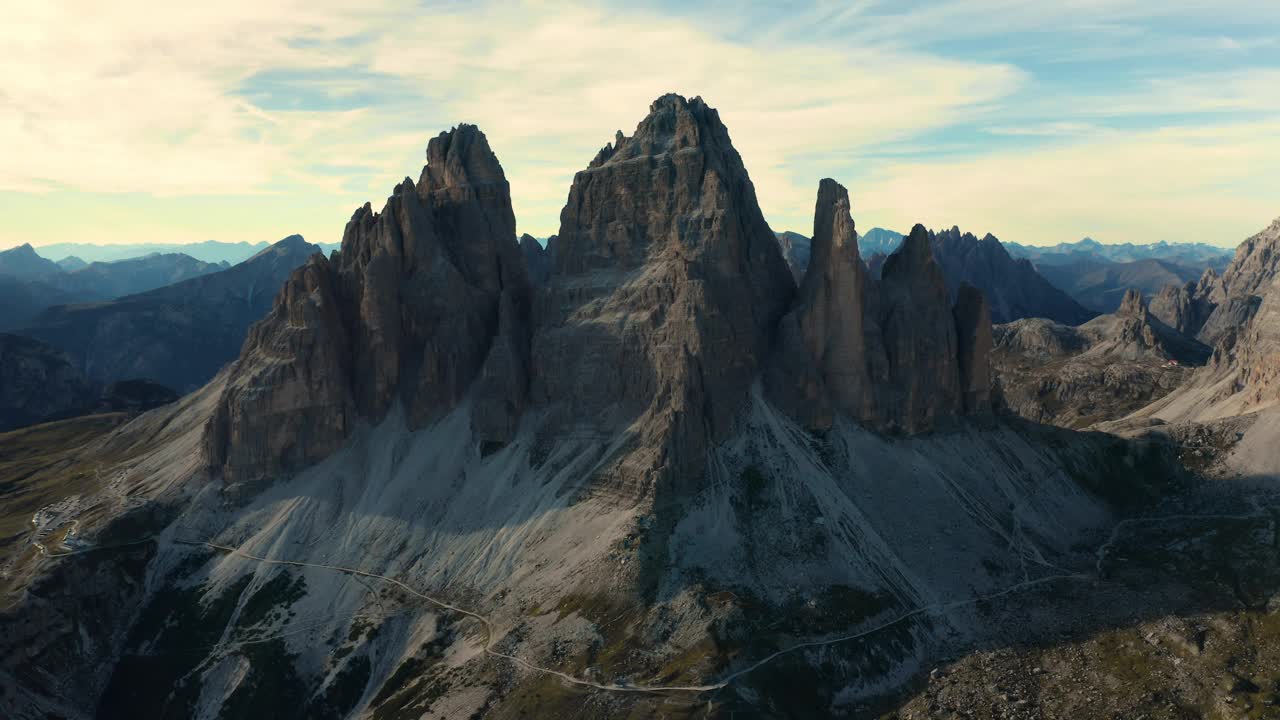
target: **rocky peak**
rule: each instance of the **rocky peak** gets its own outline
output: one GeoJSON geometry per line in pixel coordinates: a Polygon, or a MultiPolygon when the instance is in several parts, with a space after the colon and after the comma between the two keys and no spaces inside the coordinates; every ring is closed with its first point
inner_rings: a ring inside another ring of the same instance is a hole
{"type": "MultiPolygon", "coordinates": [[[[916,225],[895,253],[884,260],[880,282],[869,275],[859,256],[847,192],[834,181],[824,180],[819,188],[811,259],[793,309],[779,325],[777,350],[765,381],[772,401],[806,426],[826,428],[838,412],[876,428],[913,432],[928,429],[947,417],[990,410],[992,332],[989,306],[982,291],[962,283],[955,306],[951,304],[941,270],[933,255],[935,238],[921,225],[916,225]]],[[[977,243],[955,229],[938,234],[949,240],[977,243]]]]}
{"type": "Polygon", "coordinates": [[[941,281],[941,274],[930,246],[930,236],[928,231],[922,224],[916,224],[904,239],[898,250],[887,257],[882,270],[882,279],[886,280],[895,276],[902,277],[909,276],[908,282],[915,278],[922,278],[926,283],[936,278],[941,281]]]}
{"type": "Polygon", "coordinates": [[[455,407],[476,384],[474,424],[481,438],[501,441],[508,438],[523,407],[527,384],[529,286],[515,232],[508,185],[483,133],[473,126],[462,125],[429,141],[426,166],[417,185],[406,177],[377,213],[368,202],[356,210],[345,228],[341,248],[332,260],[316,254],[286,282],[271,313],[254,328],[230,374],[205,438],[210,462],[231,481],[274,475],[312,463],[340,446],[359,419],[379,423],[396,402],[404,408],[412,427],[427,424],[455,407]]]}
{"type": "Polygon", "coordinates": [[[423,195],[449,189],[478,188],[487,185],[495,185],[501,188],[507,185],[505,175],[484,134],[475,125],[461,124],[450,131],[441,133],[430,140],[426,151],[427,163],[420,177],[418,186],[423,195]]]}
{"type": "MultiPolygon", "coordinates": [[[[851,206],[847,190],[833,179],[827,178],[820,181],[815,211],[814,230],[811,248],[811,262],[815,262],[829,278],[832,273],[858,275],[862,265],[859,253],[855,224],[851,216],[851,206]]],[[[812,281],[807,274],[802,294],[809,294],[808,284],[824,282],[815,273],[812,281]]]]}
{"type": "Polygon", "coordinates": [[[768,378],[773,401],[809,426],[826,427],[831,423],[832,407],[858,419],[873,416],[875,399],[870,391],[864,329],[866,274],[861,258],[847,190],[832,179],[823,179],[818,188],[810,259],[797,296],[795,306],[780,324],[777,366],[768,378]]]}
{"type": "Polygon", "coordinates": [[[790,231],[776,233],[781,251],[797,285],[803,281],[805,271],[810,261],[812,249],[810,237],[790,231]]]}
{"type": "Polygon", "coordinates": [[[1280,274],[1280,218],[1266,228],[1247,239],[1237,249],[1234,259],[1221,275],[1209,267],[1194,285],[1188,284],[1185,298],[1159,298],[1152,309],[1160,318],[1205,343],[1216,347],[1222,341],[1233,343],[1238,330],[1248,324],[1258,309],[1267,290],[1280,274]]]}
{"type": "Polygon", "coordinates": [[[1205,270],[1198,282],[1194,286],[1196,291],[1203,294],[1209,291],[1212,287],[1218,283],[1219,279],[1219,275],[1215,269],[1211,267],[1205,270]]]}
{"type": "Polygon", "coordinates": [[[668,95],[658,99],[630,137],[620,136],[575,177],[561,219],[548,291],[541,299],[533,345],[533,399],[548,404],[561,425],[585,424],[574,432],[607,433],[622,427],[637,428],[641,443],[659,450],[630,476],[640,481],[665,468],[697,469],[711,440],[725,436],[767,351],[772,332],[794,293],[794,284],[757,202],[754,187],[717,113],[700,100],[668,95]]]}
{"type": "Polygon", "coordinates": [[[549,280],[551,268],[551,260],[549,248],[545,248],[537,239],[527,233],[522,235],[519,242],[531,283],[535,287],[545,285],[549,280]]]}
{"type": "MultiPolygon", "coordinates": [[[[1140,290],[1128,289],[1116,313],[1102,316],[1080,326],[1079,330],[1090,339],[1091,346],[1087,353],[1088,357],[1131,361],[1146,359],[1174,359],[1184,365],[1199,365],[1204,363],[1209,354],[1209,348],[1182,333],[1150,311],[1140,290]]],[[[1159,300],[1177,293],[1171,289],[1168,293],[1161,293],[1159,300]]]]}
{"type": "Polygon", "coordinates": [[[9,274],[22,277],[38,277],[62,273],[62,268],[55,262],[39,255],[35,249],[28,243],[4,251],[0,251],[0,274],[9,274]]]}
{"type": "Polygon", "coordinates": [[[885,396],[880,404],[883,420],[890,426],[912,431],[927,428],[943,417],[957,414],[962,408],[958,362],[957,332],[942,272],[932,253],[929,233],[922,225],[916,224],[897,252],[886,259],[881,273],[879,326],[886,355],[888,382],[878,384],[885,396]]]}
{"type": "Polygon", "coordinates": [[[658,98],[630,138],[619,133],[613,145],[607,146],[587,168],[576,175],[562,217],[555,262],[557,274],[574,275],[597,269],[635,269],[649,261],[650,252],[701,256],[718,255],[729,265],[742,265],[749,260],[776,269],[771,258],[780,256],[775,248],[761,248],[755,238],[766,225],[756,200],[754,187],[718,113],[696,97],[691,100],[672,94],[658,98]],[[659,214],[673,209],[678,214],[695,209],[709,218],[742,213],[744,227],[708,233],[698,231],[691,216],[674,226],[670,237],[655,234],[646,228],[649,218],[636,215],[638,198],[617,197],[618,209],[583,204],[611,199],[609,186],[594,192],[587,187],[593,182],[634,184],[649,181],[680,196],[646,209],[659,214]],[[608,238],[581,232],[576,223],[583,217],[613,212],[617,219],[608,238]],[[714,243],[715,247],[693,247],[698,242],[714,243]]]}
{"type": "Polygon", "coordinates": [[[320,247],[307,242],[302,235],[296,234],[286,237],[272,244],[250,257],[247,262],[270,256],[292,256],[302,253],[309,253],[320,252],[320,247]]]}
{"type": "Polygon", "coordinates": [[[1140,319],[1145,319],[1147,315],[1147,307],[1142,295],[1141,291],[1135,288],[1130,288],[1126,290],[1121,303],[1116,313],[1118,316],[1129,317],[1140,319]]]}

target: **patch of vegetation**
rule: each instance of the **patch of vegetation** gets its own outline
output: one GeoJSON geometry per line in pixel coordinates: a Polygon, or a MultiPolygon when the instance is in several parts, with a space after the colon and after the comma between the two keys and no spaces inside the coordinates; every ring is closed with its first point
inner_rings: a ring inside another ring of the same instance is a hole
{"type": "Polygon", "coordinates": [[[759,504],[762,496],[769,484],[768,478],[753,464],[744,469],[740,476],[741,481],[744,489],[746,502],[750,508],[759,504]]]}
{"type": "Polygon", "coordinates": [[[570,718],[582,717],[585,703],[586,693],[554,677],[538,674],[516,685],[500,702],[501,716],[517,718],[541,718],[554,717],[563,720],[570,718]]]}
{"type": "Polygon", "coordinates": [[[446,692],[451,687],[438,665],[452,641],[452,632],[443,624],[438,627],[438,634],[433,640],[425,644],[411,657],[402,663],[382,685],[371,703],[374,720],[409,720],[418,718],[428,711],[432,703],[446,692]]]}
{"type": "Polygon", "coordinates": [[[371,676],[372,667],[369,657],[362,655],[354,658],[337,674],[327,689],[324,695],[309,712],[309,716],[323,720],[339,720],[348,716],[363,695],[371,676]]]}
{"type": "Polygon", "coordinates": [[[268,618],[276,608],[287,608],[307,595],[305,579],[300,575],[294,577],[289,571],[283,571],[261,586],[242,607],[236,624],[238,628],[250,628],[268,618]]]}
{"type": "Polygon", "coordinates": [[[382,625],[371,623],[361,618],[357,618],[352,622],[346,642],[337,650],[333,653],[332,660],[336,663],[354,652],[361,637],[365,637],[366,643],[374,639],[380,632],[382,625]]]}
{"type": "Polygon", "coordinates": [[[1131,511],[1142,507],[1184,485],[1188,479],[1186,471],[1178,463],[1171,446],[1165,443],[1150,441],[1138,442],[1098,433],[1089,433],[1094,446],[1080,453],[1064,455],[1064,464],[1076,482],[1120,511],[1131,511]]]}
{"type": "Polygon", "coordinates": [[[242,646],[242,654],[250,663],[249,673],[222,705],[219,720],[255,720],[259,718],[274,718],[278,719],[312,717],[306,710],[307,688],[295,670],[297,656],[290,654],[283,640],[275,639],[270,641],[242,646]]]}
{"type": "Polygon", "coordinates": [[[190,717],[200,691],[199,678],[195,672],[221,637],[250,579],[245,575],[212,600],[204,602],[206,589],[204,585],[188,588],[167,587],[158,592],[142,613],[130,632],[125,654],[116,666],[98,708],[97,717],[128,719],[142,717],[162,719],[190,717]]]}
{"type": "Polygon", "coordinates": [[[633,660],[646,643],[634,635],[635,624],[644,616],[644,608],[635,600],[614,594],[599,592],[567,594],[556,607],[558,621],[574,613],[594,624],[598,637],[592,642],[580,648],[570,661],[570,666],[578,669],[597,668],[608,676],[626,675],[639,670],[633,660]]]}

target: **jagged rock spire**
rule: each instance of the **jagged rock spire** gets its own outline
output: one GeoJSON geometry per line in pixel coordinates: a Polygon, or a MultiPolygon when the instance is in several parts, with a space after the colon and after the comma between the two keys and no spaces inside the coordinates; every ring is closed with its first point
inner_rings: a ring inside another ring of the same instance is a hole
{"type": "Polygon", "coordinates": [[[928,230],[917,223],[896,252],[885,261],[881,276],[879,325],[887,362],[888,382],[878,384],[883,396],[881,403],[883,418],[889,425],[911,431],[929,427],[940,417],[958,414],[962,408],[956,330],[942,271],[933,257],[928,230]]]}
{"type": "Polygon", "coordinates": [[[861,260],[847,190],[833,179],[823,179],[818,188],[810,259],[793,310],[782,320],[778,335],[779,348],[777,360],[769,376],[770,394],[774,402],[808,425],[822,427],[830,424],[833,407],[858,419],[871,414],[874,399],[870,390],[864,330],[866,271],[861,260]]]}
{"type": "Polygon", "coordinates": [[[604,434],[633,427],[640,443],[657,450],[628,471],[635,480],[666,476],[670,468],[683,478],[696,474],[710,442],[726,436],[765,355],[776,323],[794,294],[794,283],[756,201],[754,187],[719,115],[699,98],[666,95],[657,99],[630,137],[620,135],[575,177],[561,219],[548,291],[541,299],[533,345],[533,399],[549,406],[555,422],[580,434],[604,434]]]}
{"type": "Polygon", "coordinates": [[[929,429],[943,419],[964,413],[980,413],[990,410],[990,353],[992,346],[990,308],[981,290],[962,284],[953,308],[932,247],[933,236],[918,224],[896,252],[884,261],[882,281],[869,276],[858,255],[847,191],[832,180],[823,180],[819,187],[812,256],[793,309],[780,323],[777,348],[765,381],[772,402],[809,427],[821,428],[830,424],[836,411],[876,428],[910,431],[929,429]]]}
{"type": "Polygon", "coordinates": [[[429,141],[426,166],[417,185],[407,178],[397,186],[380,213],[367,204],[356,210],[345,229],[341,249],[331,261],[319,255],[293,274],[279,295],[272,313],[255,326],[230,374],[205,438],[210,463],[232,480],[270,476],[316,462],[340,446],[360,418],[377,424],[398,401],[415,427],[431,422],[456,406],[477,381],[474,425],[481,438],[502,441],[510,437],[523,406],[527,388],[529,285],[515,236],[508,183],[482,132],[472,125],[462,125],[429,141]]]}
{"type": "Polygon", "coordinates": [[[964,411],[968,413],[982,413],[990,410],[992,381],[990,359],[994,343],[990,307],[982,291],[966,283],[961,282],[953,312],[956,325],[958,349],[958,366],[964,411]]]}

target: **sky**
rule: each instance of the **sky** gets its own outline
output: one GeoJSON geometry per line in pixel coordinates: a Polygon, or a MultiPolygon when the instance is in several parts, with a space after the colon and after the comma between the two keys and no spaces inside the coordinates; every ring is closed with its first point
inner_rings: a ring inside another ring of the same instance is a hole
{"type": "Polygon", "coordinates": [[[555,233],[572,178],[619,129],[629,136],[654,99],[667,92],[701,96],[719,111],[750,173],[771,227],[810,233],[817,182],[831,176],[849,187],[858,228],[952,227],[1026,244],[1052,244],[1091,236],[1103,242],[1199,241],[1233,246],[1280,214],[1280,3],[1265,1],[1140,0],[747,2],[507,3],[382,0],[226,0],[215,3],[40,1],[7,7],[0,29],[0,147],[0,249],[20,244],[274,240],[298,232],[314,242],[337,242],[353,211],[368,200],[378,207],[400,179],[419,176],[429,138],[463,121],[484,130],[511,183],[518,230],[540,237],[555,233]]]}

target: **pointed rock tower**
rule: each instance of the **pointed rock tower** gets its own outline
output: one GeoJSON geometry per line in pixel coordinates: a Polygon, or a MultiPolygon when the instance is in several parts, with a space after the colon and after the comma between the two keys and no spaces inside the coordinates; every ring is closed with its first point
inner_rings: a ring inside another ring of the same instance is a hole
{"type": "Polygon", "coordinates": [[[918,224],[896,252],[883,261],[883,277],[877,281],[860,259],[847,190],[833,180],[825,179],[820,183],[815,213],[813,252],[793,308],[780,323],[776,350],[765,377],[770,400],[802,424],[819,429],[829,426],[837,412],[878,429],[912,432],[933,428],[941,418],[990,411],[990,356],[992,341],[990,307],[981,291],[964,283],[958,288],[956,305],[952,307],[939,265],[934,258],[930,234],[918,224]]]}
{"type": "Polygon", "coordinates": [[[341,446],[359,419],[379,423],[395,403],[401,403],[412,426],[424,426],[455,407],[478,378],[473,424],[482,440],[507,441],[523,408],[527,386],[529,322],[529,283],[515,235],[508,183],[482,132],[472,125],[462,125],[429,141],[427,163],[417,184],[406,178],[377,213],[368,204],[357,210],[345,229],[340,251],[330,260],[318,254],[290,277],[270,314],[252,329],[239,359],[232,367],[205,436],[208,460],[228,481],[249,480],[295,470],[318,461],[341,446]]]}
{"type": "Polygon", "coordinates": [[[963,399],[963,408],[966,413],[983,413],[991,410],[991,388],[992,380],[990,357],[994,344],[990,307],[982,291],[966,283],[961,283],[958,289],[956,303],[953,309],[957,333],[960,388],[963,399]]]}
{"type": "Polygon", "coordinates": [[[811,257],[797,296],[795,306],[780,324],[778,360],[768,376],[771,401],[810,427],[828,427],[834,408],[858,419],[874,415],[875,401],[868,374],[867,339],[864,325],[867,272],[861,259],[847,190],[833,179],[822,179],[816,201],[811,257]]]}
{"type": "Polygon", "coordinates": [[[885,260],[880,285],[879,326],[887,360],[887,382],[876,383],[881,395],[880,417],[892,427],[913,431],[929,427],[940,417],[959,414],[963,407],[958,360],[957,335],[942,271],[933,257],[928,230],[917,223],[896,252],[885,260]]]}
{"type": "Polygon", "coordinates": [[[699,99],[667,94],[655,101],[630,138],[620,132],[573,181],[557,237],[551,278],[537,310],[533,347],[533,400],[548,406],[552,423],[545,432],[607,438],[626,428],[633,439],[627,447],[644,448],[620,463],[625,481],[640,489],[673,469],[676,477],[696,477],[710,442],[725,437],[769,348],[772,332],[794,293],[794,283],[758,206],[753,185],[716,111],[699,99]]]}

